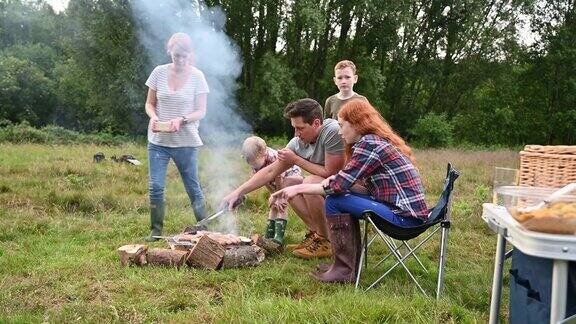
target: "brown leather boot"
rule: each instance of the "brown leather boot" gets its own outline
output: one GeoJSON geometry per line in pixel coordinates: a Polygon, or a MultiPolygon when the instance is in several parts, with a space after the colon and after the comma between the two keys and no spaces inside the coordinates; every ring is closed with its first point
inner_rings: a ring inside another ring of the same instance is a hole
{"type": "Polygon", "coordinates": [[[352,283],[355,279],[358,262],[360,239],[360,235],[358,221],[347,214],[327,216],[327,221],[333,254],[333,264],[325,273],[311,273],[310,275],[316,280],[327,283],[352,283]]]}
{"type": "Polygon", "coordinates": [[[297,257],[305,259],[324,258],[332,256],[332,251],[330,242],[325,238],[319,235],[320,234],[315,234],[314,238],[311,244],[306,247],[292,251],[292,254],[297,257]]]}
{"type": "Polygon", "coordinates": [[[299,249],[305,248],[312,244],[316,235],[316,233],[312,231],[308,231],[301,243],[297,244],[289,244],[285,246],[285,250],[290,251],[290,252],[299,249]]]}

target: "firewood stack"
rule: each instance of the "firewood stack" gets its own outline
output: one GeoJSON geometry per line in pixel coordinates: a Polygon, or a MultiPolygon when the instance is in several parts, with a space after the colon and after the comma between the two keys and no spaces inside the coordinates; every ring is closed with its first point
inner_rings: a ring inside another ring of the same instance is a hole
{"type": "Polygon", "coordinates": [[[208,231],[198,231],[196,232],[189,232],[165,238],[169,248],[165,249],[157,248],[149,250],[147,246],[139,244],[133,245],[124,245],[118,249],[122,266],[128,266],[132,265],[139,266],[150,265],[174,267],[179,268],[185,265],[195,268],[212,269],[238,268],[256,266],[265,259],[265,249],[257,245],[257,242],[245,237],[208,231]]]}

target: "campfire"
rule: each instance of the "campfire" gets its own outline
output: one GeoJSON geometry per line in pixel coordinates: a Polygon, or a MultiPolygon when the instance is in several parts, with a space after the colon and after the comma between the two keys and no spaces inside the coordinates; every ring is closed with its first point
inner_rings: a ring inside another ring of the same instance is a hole
{"type": "Polygon", "coordinates": [[[122,266],[144,266],[148,265],[165,266],[180,268],[184,266],[206,269],[222,269],[247,267],[259,265],[265,258],[266,254],[281,252],[281,247],[272,241],[264,238],[259,235],[254,235],[250,238],[230,234],[226,234],[204,230],[192,230],[188,227],[183,233],[172,236],[165,236],[161,237],[167,244],[167,248],[158,248],[148,249],[148,245],[138,244],[124,245],[118,249],[120,260],[122,266]]]}

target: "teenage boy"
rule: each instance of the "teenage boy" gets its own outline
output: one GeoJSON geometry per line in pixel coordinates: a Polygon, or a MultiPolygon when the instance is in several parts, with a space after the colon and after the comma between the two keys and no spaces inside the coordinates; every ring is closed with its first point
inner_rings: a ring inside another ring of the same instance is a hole
{"type": "MultiPolygon", "coordinates": [[[[278,159],[271,164],[261,169],[248,180],[237,188],[223,199],[223,204],[231,209],[235,203],[241,196],[251,192],[265,185],[290,168],[295,165],[311,174],[303,179],[303,183],[320,183],[325,179],[341,170],[344,164],[344,155],[342,137],[338,134],[339,128],[337,121],[333,119],[322,120],[322,106],[313,99],[306,98],[289,103],[284,110],[284,117],[290,120],[295,132],[295,136],[284,149],[278,151],[278,159]]],[[[302,242],[297,245],[287,245],[287,249],[292,251],[295,256],[306,259],[328,257],[332,255],[330,243],[327,238],[327,230],[325,218],[324,197],[320,195],[298,195],[290,200],[289,203],[308,228],[308,232],[302,242]]]]}
{"type": "Polygon", "coordinates": [[[337,63],[334,68],[335,74],[333,80],[339,91],[338,93],[331,96],[326,100],[324,118],[331,118],[337,120],[337,115],[342,105],[353,99],[361,99],[367,101],[367,98],[354,92],[353,87],[358,80],[357,70],[355,65],[352,61],[344,60],[337,63]]]}

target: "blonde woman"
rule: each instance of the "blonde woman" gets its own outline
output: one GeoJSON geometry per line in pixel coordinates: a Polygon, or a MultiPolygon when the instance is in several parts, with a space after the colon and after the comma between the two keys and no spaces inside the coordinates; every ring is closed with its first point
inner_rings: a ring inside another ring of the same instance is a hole
{"type": "Polygon", "coordinates": [[[173,62],[157,66],[152,72],[145,84],[149,87],[145,106],[145,110],[150,119],[148,129],[149,187],[149,194],[151,213],[151,232],[148,241],[155,241],[154,236],[162,235],[164,216],[164,192],[167,168],[169,161],[173,160],[180,174],[191,203],[196,220],[205,219],[205,199],[198,178],[198,150],[203,144],[198,132],[199,122],[205,115],[209,89],[203,73],[199,69],[192,65],[193,60],[192,43],[190,37],[184,33],[177,33],[172,35],[167,44],[167,53],[173,62]]]}

